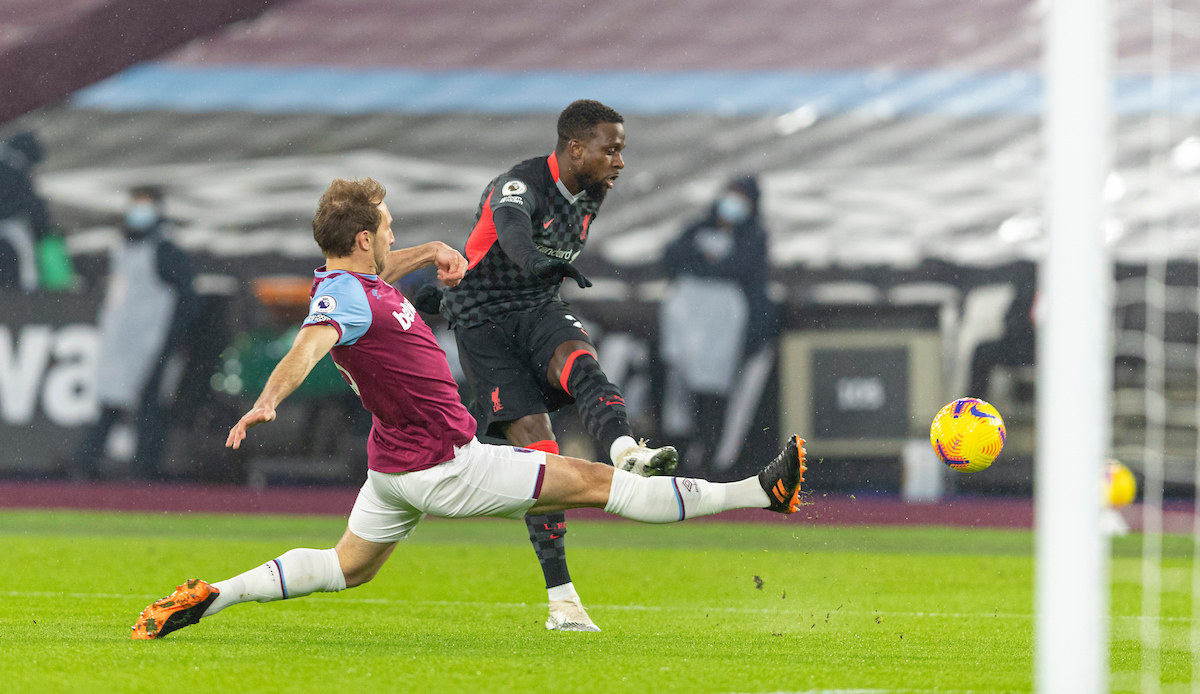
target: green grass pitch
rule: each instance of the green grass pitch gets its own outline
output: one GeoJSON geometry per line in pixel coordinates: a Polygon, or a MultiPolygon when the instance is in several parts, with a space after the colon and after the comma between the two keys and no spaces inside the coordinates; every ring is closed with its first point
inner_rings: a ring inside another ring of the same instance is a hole
{"type": "MultiPolygon", "coordinates": [[[[239,605],[157,642],[132,642],[128,629],[144,606],[190,576],[219,581],[298,546],[329,547],[341,535],[345,520],[332,518],[2,511],[0,523],[0,689],[6,692],[582,692],[1023,692],[1032,689],[1032,540],[1029,532],[943,528],[835,528],[792,523],[773,525],[698,523],[659,527],[623,522],[571,522],[569,540],[572,575],[602,634],[546,632],[542,578],[522,524],[510,521],[426,521],[396,552],[375,581],[358,589],[276,603],[239,605]]],[[[1113,691],[1138,691],[1138,539],[1133,536],[1114,544],[1113,691]]],[[[1167,593],[1164,599],[1164,683],[1185,682],[1189,676],[1188,640],[1190,608],[1186,594],[1167,593]]],[[[1164,587],[1185,592],[1190,584],[1190,539],[1168,538],[1164,587]]]]}

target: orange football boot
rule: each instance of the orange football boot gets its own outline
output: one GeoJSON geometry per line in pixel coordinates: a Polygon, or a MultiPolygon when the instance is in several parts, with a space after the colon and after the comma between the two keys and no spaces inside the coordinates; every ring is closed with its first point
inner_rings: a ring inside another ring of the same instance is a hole
{"type": "Polygon", "coordinates": [[[220,591],[203,580],[191,579],[179,586],[170,596],[159,599],[143,610],[132,629],[131,638],[135,640],[157,639],[165,636],[171,632],[198,622],[207,608],[219,595],[220,591]]]}
{"type": "Polygon", "coordinates": [[[768,510],[785,514],[794,513],[801,505],[799,497],[806,470],[805,460],[806,452],[803,446],[806,441],[794,434],[789,440],[783,451],[758,474],[760,484],[769,497],[770,503],[768,510]]]}

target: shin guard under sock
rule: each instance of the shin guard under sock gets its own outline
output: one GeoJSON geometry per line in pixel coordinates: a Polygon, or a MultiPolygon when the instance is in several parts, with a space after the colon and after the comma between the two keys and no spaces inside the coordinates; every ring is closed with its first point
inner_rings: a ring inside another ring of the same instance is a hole
{"type": "Polygon", "coordinates": [[[565,557],[565,543],[564,538],[567,531],[565,521],[565,513],[558,512],[549,514],[525,516],[530,539],[544,574],[547,589],[554,588],[571,582],[570,576],[565,557]]]}
{"type": "Polygon", "coordinates": [[[203,616],[209,616],[231,605],[250,601],[267,602],[304,596],[316,592],[335,592],[345,589],[346,585],[336,549],[319,550],[302,548],[289,550],[279,557],[230,579],[213,584],[221,593],[206,610],[203,616]]]}
{"type": "MultiPolygon", "coordinates": [[[[558,512],[549,514],[529,516],[525,517],[530,539],[544,574],[547,589],[551,589],[572,583],[565,558],[565,544],[564,539],[566,532],[565,513],[558,512]]],[[[557,455],[559,451],[557,443],[552,440],[543,440],[524,446],[534,450],[539,450],[557,455]]]]}
{"type": "Polygon", "coordinates": [[[634,520],[649,523],[670,523],[738,508],[765,508],[770,502],[755,477],[731,483],[717,483],[699,479],[675,477],[656,477],[646,478],[618,469],[614,471],[608,502],[603,510],[634,520]]]}
{"type": "MultiPolygon", "coordinates": [[[[546,588],[552,588],[571,583],[571,573],[566,568],[566,546],[562,538],[566,536],[566,513],[557,513],[526,516],[526,526],[529,530],[529,540],[541,566],[541,573],[546,579],[546,588]]],[[[526,444],[523,448],[530,448],[558,455],[558,442],[546,440],[526,444]]]]}
{"type": "Polygon", "coordinates": [[[578,411],[587,431],[600,445],[600,451],[609,451],[614,441],[622,436],[633,436],[629,425],[624,400],[619,390],[606,377],[595,358],[585,350],[578,350],[569,356],[562,370],[560,383],[565,391],[574,397],[578,411]]]}

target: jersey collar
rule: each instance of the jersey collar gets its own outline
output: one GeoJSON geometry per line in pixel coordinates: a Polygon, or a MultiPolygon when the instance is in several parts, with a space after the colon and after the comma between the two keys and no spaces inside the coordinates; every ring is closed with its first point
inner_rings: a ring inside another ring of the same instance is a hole
{"type": "Polygon", "coordinates": [[[553,179],[559,191],[569,203],[574,204],[586,195],[586,191],[581,190],[578,194],[572,195],[560,179],[559,165],[557,158],[557,152],[553,151],[546,160],[553,179]]]}
{"type": "Polygon", "coordinates": [[[344,273],[358,276],[370,280],[375,280],[379,278],[377,274],[360,273],[346,270],[327,270],[327,266],[323,265],[314,271],[315,276],[319,278],[324,278],[332,275],[344,273]]]}

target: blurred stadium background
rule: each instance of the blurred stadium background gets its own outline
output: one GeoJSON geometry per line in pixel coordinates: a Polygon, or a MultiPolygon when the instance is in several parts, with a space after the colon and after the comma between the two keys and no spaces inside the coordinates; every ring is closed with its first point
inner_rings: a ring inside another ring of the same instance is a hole
{"type": "MultiPolygon", "coordinates": [[[[927,523],[1031,527],[1035,441],[1037,265],[1045,250],[1042,109],[1043,0],[852,0],[800,4],[783,0],[523,4],[459,0],[194,0],[185,4],[130,0],[0,0],[0,139],[31,130],[46,148],[34,179],[66,248],[71,272],[33,293],[0,288],[0,506],[75,505],[134,509],[344,512],[365,469],[366,417],[329,362],[236,454],[221,447],[228,428],[253,399],[305,313],[312,268],[322,263],[308,225],[318,197],[333,177],[373,176],[386,184],[399,247],[438,239],[461,249],[485,183],[513,163],[552,149],[554,118],[574,98],[600,99],[627,117],[626,165],[577,264],[597,286],[562,292],[596,337],[605,371],[623,388],[639,434],[663,443],[667,377],[660,350],[659,309],[670,288],[662,252],[735,175],[757,175],[769,240],[768,293],[778,308],[778,336],[745,359],[736,379],[711,476],[730,479],[751,474],[787,433],[802,432],[821,461],[810,476],[821,501],[808,520],[839,524],[927,523]],[[201,309],[180,349],[169,357],[160,400],[169,422],[160,472],[169,485],[128,484],[134,432],[127,421],[108,438],[101,485],[67,484],[82,432],[99,414],[95,394],[100,340],[96,320],[130,187],[165,185],[173,238],[194,263],[201,309]],[[927,444],[929,421],[943,403],[968,394],[987,398],[1005,415],[1009,438],[1001,460],[981,475],[957,475],[935,462],[927,444]]],[[[1104,186],[1106,243],[1114,261],[1111,336],[1079,335],[1079,341],[1111,340],[1113,356],[1112,454],[1149,483],[1148,529],[1190,533],[1200,446],[1200,349],[1200,1],[1112,0],[1115,39],[1112,168],[1104,186]]],[[[1131,654],[1113,670],[1142,669],[1144,692],[1157,688],[1159,634],[1115,630],[1131,654]]],[[[1163,610],[1151,593],[1187,591],[1159,574],[1162,546],[1150,543],[1139,584],[1142,630],[1163,610]]],[[[594,455],[572,412],[554,422],[567,454],[594,455]]],[[[429,317],[455,365],[454,342],[440,319],[429,317]]],[[[1145,518],[1136,506],[1123,516],[1137,530],[1145,518]]],[[[410,290],[430,277],[418,274],[403,281],[410,290]]]]}
{"type": "MultiPolygon", "coordinates": [[[[988,397],[1005,416],[1010,436],[1002,461],[982,476],[945,475],[914,493],[1030,495],[1034,435],[1032,343],[1036,260],[1042,247],[1040,3],[1024,1],[858,0],[798,7],[782,0],[677,3],[616,0],[607,4],[302,0],[244,3],[205,0],[168,8],[149,2],[8,0],[0,41],[3,134],[34,130],[48,152],[35,180],[65,238],[77,281],[65,290],[5,294],[0,322],[0,476],[25,479],[64,478],[82,426],[94,417],[95,320],[127,190],[138,184],[164,184],[177,241],[195,263],[203,310],[184,349],[172,357],[162,399],[171,421],[162,468],[170,480],[242,484],[350,483],[362,476],[365,417],[331,368],[316,377],[251,449],[233,455],[220,448],[225,430],[260,387],[304,308],[310,272],[320,261],[308,224],[316,199],[333,176],[371,175],[387,184],[399,246],[437,239],[461,248],[484,183],[514,162],[552,148],[554,116],[571,99],[604,100],[628,118],[627,166],[578,264],[597,286],[562,292],[595,329],[605,367],[627,394],[638,432],[659,441],[665,380],[658,354],[658,305],[666,290],[661,251],[735,174],[759,175],[770,242],[769,293],[781,309],[779,341],[742,369],[727,424],[732,433],[715,475],[740,477],[793,428],[809,435],[824,464],[814,481],[816,491],[897,494],[927,468],[927,423],[942,403],[967,393],[973,358],[985,359],[988,397]]],[[[1192,2],[1175,2],[1170,111],[1153,108],[1150,23],[1143,2],[1113,3],[1118,32],[1115,165],[1104,192],[1112,210],[1105,229],[1116,263],[1114,456],[1140,471],[1146,416],[1146,262],[1166,258],[1165,454],[1168,495],[1190,493],[1196,450],[1197,184],[1200,178],[1200,80],[1195,79],[1200,21],[1192,2]],[[1155,129],[1165,114],[1173,137],[1165,146],[1155,129]]],[[[120,480],[131,448],[127,429],[110,438],[105,475],[120,480]]],[[[588,454],[590,445],[570,413],[557,422],[569,451],[588,454]]]]}

